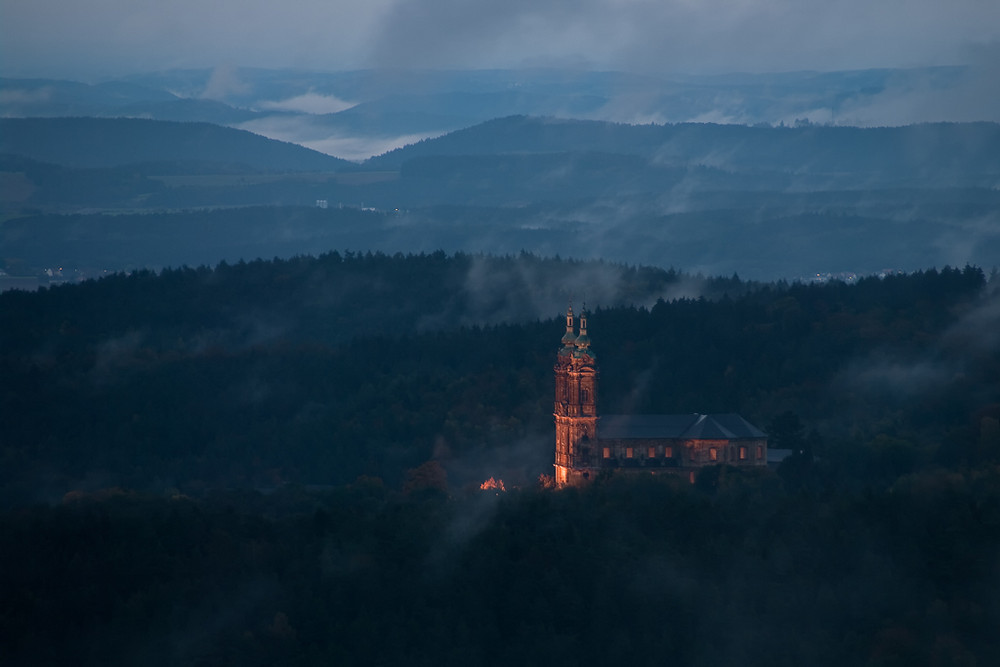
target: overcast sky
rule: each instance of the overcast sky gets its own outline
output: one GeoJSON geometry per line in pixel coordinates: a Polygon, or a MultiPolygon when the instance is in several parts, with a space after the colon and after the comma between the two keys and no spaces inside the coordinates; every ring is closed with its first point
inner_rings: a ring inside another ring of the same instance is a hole
{"type": "Polygon", "coordinates": [[[283,0],[0,0],[0,73],[9,76],[38,76],[92,79],[129,73],[180,67],[213,67],[221,64],[335,70],[374,67],[476,68],[535,66],[564,66],[660,73],[702,73],[744,71],[830,70],[987,62],[1000,56],[1000,0],[283,0]]]}

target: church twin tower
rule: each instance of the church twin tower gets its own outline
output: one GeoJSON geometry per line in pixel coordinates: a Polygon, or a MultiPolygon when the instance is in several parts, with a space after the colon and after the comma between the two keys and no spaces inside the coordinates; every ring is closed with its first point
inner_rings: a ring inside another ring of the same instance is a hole
{"type": "Polygon", "coordinates": [[[555,478],[557,486],[564,486],[576,477],[590,478],[595,463],[594,450],[597,444],[597,383],[598,373],[595,356],[590,347],[590,339],[587,333],[587,321],[586,312],[581,313],[579,334],[576,333],[573,311],[569,306],[566,317],[566,332],[562,338],[562,347],[558,353],[555,368],[555,394],[554,413],[556,428],[555,478]]]}

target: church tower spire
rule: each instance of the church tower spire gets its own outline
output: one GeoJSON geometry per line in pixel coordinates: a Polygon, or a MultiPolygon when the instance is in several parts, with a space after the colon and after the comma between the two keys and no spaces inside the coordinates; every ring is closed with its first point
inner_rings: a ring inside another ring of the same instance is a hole
{"type": "Polygon", "coordinates": [[[575,344],[580,351],[589,354],[590,339],[587,332],[587,317],[586,306],[584,302],[580,317],[580,332],[576,339],[575,344]]]}
{"type": "Polygon", "coordinates": [[[585,310],[581,313],[579,335],[575,335],[573,312],[571,305],[567,311],[567,326],[555,364],[555,392],[554,415],[556,427],[555,481],[558,486],[577,483],[596,473],[599,462],[596,457],[597,417],[597,379],[598,373],[594,354],[590,347],[585,310]]]}
{"type": "Polygon", "coordinates": [[[561,341],[564,347],[572,347],[576,340],[574,318],[571,301],[567,308],[566,321],[566,331],[561,341]]]}

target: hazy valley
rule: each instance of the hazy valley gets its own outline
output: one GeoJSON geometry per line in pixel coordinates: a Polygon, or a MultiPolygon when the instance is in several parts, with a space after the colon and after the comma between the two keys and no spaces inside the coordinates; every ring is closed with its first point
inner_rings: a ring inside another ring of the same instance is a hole
{"type": "MultiPolygon", "coordinates": [[[[490,120],[354,162],[205,122],[83,117],[7,118],[0,121],[0,185],[3,194],[2,259],[7,274],[32,276],[61,266],[65,275],[99,275],[103,271],[198,264],[348,249],[394,252],[449,250],[572,256],[761,279],[804,278],[817,273],[858,274],[967,264],[994,266],[998,252],[998,185],[1000,178],[1000,127],[994,123],[943,123],[867,128],[813,124],[801,120],[793,126],[704,124],[631,125],[550,117],[511,116],[490,120]]],[[[138,92],[124,84],[83,88],[110,112],[127,113],[138,92]]],[[[79,91],[61,106],[51,100],[48,113],[90,108],[79,91]]],[[[536,112],[551,110],[539,102],[522,107],[536,112]]],[[[386,128],[396,121],[384,119],[371,122],[386,128]]],[[[402,116],[422,114],[419,105],[402,116]]]]}

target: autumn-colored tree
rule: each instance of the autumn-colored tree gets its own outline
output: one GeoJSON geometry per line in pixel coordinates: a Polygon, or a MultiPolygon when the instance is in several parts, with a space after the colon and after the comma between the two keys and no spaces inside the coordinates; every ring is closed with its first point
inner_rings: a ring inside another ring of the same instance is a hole
{"type": "Polygon", "coordinates": [[[408,494],[429,490],[439,491],[444,493],[448,492],[447,472],[437,460],[430,460],[415,468],[407,471],[403,491],[408,494]]]}

